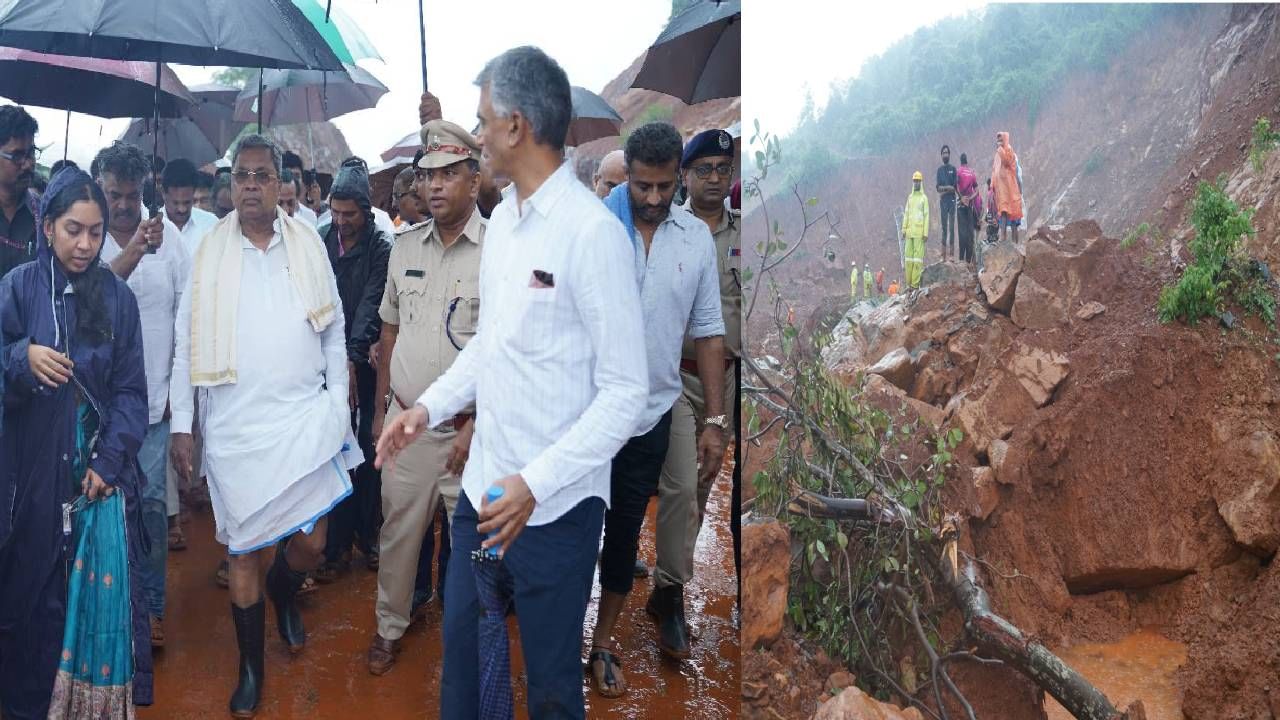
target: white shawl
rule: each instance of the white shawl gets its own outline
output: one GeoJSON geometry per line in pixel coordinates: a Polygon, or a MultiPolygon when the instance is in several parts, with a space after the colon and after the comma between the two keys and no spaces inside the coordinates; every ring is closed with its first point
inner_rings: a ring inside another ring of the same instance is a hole
{"type": "MultiPolygon", "coordinates": [[[[209,387],[236,383],[236,341],[242,259],[242,234],[237,212],[233,211],[211,228],[199,246],[192,265],[190,377],[192,386],[209,387]]],[[[290,217],[277,207],[276,229],[281,235],[287,253],[291,279],[304,306],[311,326],[319,334],[335,319],[335,303],[329,279],[329,260],[323,244],[314,229],[304,222],[290,217]]]]}

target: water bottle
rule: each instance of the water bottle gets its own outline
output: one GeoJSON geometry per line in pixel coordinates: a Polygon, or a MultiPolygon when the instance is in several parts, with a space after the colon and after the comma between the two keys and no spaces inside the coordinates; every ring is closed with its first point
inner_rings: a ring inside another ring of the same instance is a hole
{"type": "MultiPolygon", "coordinates": [[[[504,496],[504,490],[501,486],[493,485],[488,488],[485,494],[485,500],[486,504],[492,504],[504,496]]],[[[494,546],[484,550],[488,558],[494,560],[498,559],[500,546],[494,546]]],[[[497,534],[497,530],[488,533],[487,538],[492,538],[497,534]]]]}

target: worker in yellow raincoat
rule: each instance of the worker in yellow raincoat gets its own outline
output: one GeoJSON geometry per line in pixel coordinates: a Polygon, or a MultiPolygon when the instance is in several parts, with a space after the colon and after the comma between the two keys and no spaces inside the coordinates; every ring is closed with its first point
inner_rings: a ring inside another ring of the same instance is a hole
{"type": "Polygon", "coordinates": [[[863,273],[863,290],[862,295],[865,300],[871,297],[871,289],[873,280],[873,276],[868,263],[864,264],[863,273]]]}
{"type": "Polygon", "coordinates": [[[854,260],[851,265],[852,267],[850,279],[851,285],[851,299],[857,300],[858,280],[859,274],[856,260],[854,260]]]}
{"type": "Polygon", "coordinates": [[[906,287],[914,289],[919,288],[925,260],[925,246],[929,224],[929,208],[927,198],[922,189],[923,174],[917,170],[913,175],[913,189],[907,200],[902,227],[902,232],[905,238],[905,250],[904,254],[906,287]]]}

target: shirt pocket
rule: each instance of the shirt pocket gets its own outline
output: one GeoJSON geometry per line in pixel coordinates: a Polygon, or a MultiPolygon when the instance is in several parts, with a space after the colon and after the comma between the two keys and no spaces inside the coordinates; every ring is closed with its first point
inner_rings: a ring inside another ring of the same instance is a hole
{"type": "Polygon", "coordinates": [[[406,326],[413,325],[420,325],[428,320],[429,310],[428,284],[426,278],[412,277],[401,277],[396,284],[397,294],[401,324],[406,326]]]}
{"type": "Polygon", "coordinates": [[[474,283],[467,283],[461,287],[455,299],[456,303],[450,323],[451,329],[457,334],[470,336],[475,334],[479,322],[480,304],[478,289],[474,283]]]}
{"type": "Polygon", "coordinates": [[[510,315],[515,324],[508,331],[514,348],[520,352],[537,355],[545,354],[550,351],[556,339],[559,287],[544,288],[520,287],[515,294],[515,301],[520,309],[510,315]]]}

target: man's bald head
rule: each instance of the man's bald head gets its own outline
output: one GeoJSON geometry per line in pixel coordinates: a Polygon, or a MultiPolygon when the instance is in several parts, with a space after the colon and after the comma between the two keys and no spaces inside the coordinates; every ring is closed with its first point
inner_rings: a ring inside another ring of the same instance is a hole
{"type": "Polygon", "coordinates": [[[620,149],[609,153],[602,159],[598,168],[593,177],[594,190],[599,198],[606,198],[614,187],[626,181],[626,168],[624,151],[620,149]]]}

